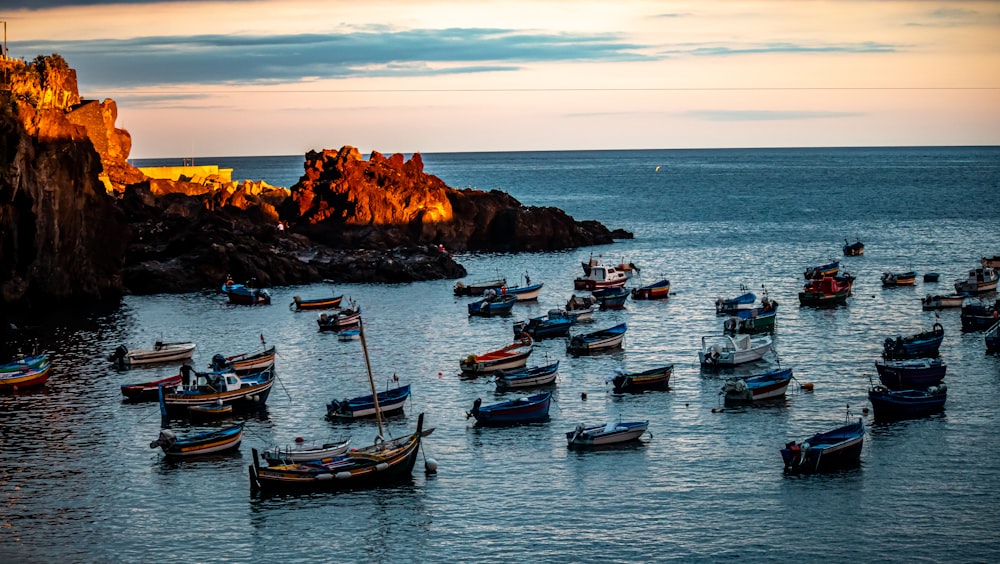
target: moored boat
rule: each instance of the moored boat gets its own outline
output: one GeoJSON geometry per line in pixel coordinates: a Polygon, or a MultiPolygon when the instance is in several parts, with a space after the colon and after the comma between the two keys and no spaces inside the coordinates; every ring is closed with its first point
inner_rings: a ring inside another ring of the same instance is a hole
{"type": "Polygon", "coordinates": [[[254,354],[249,352],[230,356],[224,356],[220,353],[213,356],[212,361],[209,367],[214,371],[232,371],[238,374],[243,374],[260,371],[274,366],[276,355],[276,346],[272,346],[254,354]]]}
{"type": "Polygon", "coordinates": [[[778,304],[769,298],[765,293],[760,306],[747,309],[738,309],[736,314],[727,318],[723,324],[723,331],[729,333],[749,333],[770,332],[774,331],[778,304]]]}
{"type": "Polygon", "coordinates": [[[492,290],[488,290],[486,296],[479,300],[467,304],[468,315],[486,317],[505,315],[509,315],[513,307],[517,300],[514,296],[506,294],[497,294],[492,290]]]}
{"type": "Polygon", "coordinates": [[[859,460],[865,432],[863,421],[860,417],[857,421],[828,431],[816,434],[800,442],[788,442],[781,451],[785,472],[790,474],[822,472],[856,464],[859,460]]]}
{"type": "Polygon", "coordinates": [[[558,361],[547,365],[509,371],[499,371],[495,372],[497,390],[508,390],[518,388],[526,388],[544,386],[552,384],[556,379],[560,362],[558,361]]]}
{"type": "Polygon", "coordinates": [[[179,412],[186,413],[190,407],[207,404],[232,404],[234,409],[243,411],[260,408],[265,404],[274,383],[274,369],[270,368],[259,372],[242,375],[238,375],[234,372],[196,372],[188,364],[181,367],[182,382],[174,391],[164,390],[162,402],[164,408],[169,412],[179,412]]]}
{"type": "Polygon", "coordinates": [[[883,344],[883,357],[888,360],[893,360],[924,357],[936,357],[944,337],[944,331],[941,323],[935,323],[930,331],[926,331],[908,337],[886,338],[883,344]]]}
{"type": "Polygon", "coordinates": [[[630,294],[629,290],[623,287],[615,287],[596,290],[593,293],[594,297],[596,298],[600,309],[604,310],[613,309],[622,309],[630,294]]]}
{"type": "Polygon", "coordinates": [[[370,394],[353,398],[341,400],[334,400],[328,403],[326,417],[331,420],[342,419],[354,419],[364,417],[374,417],[377,413],[384,416],[402,410],[406,401],[410,396],[411,389],[409,384],[380,392],[375,396],[370,394]]]}
{"type": "Polygon", "coordinates": [[[961,307],[967,295],[963,294],[949,294],[947,295],[928,295],[921,299],[922,309],[926,311],[931,310],[953,308],[957,308],[961,307]]]}
{"type": "Polygon", "coordinates": [[[638,288],[632,288],[631,293],[633,300],[661,300],[669,298],[670,288],[670,281],[667,279],[663,279],[638,288]]]}
{"type": "Polygon", "coordinates": [[[514,323],[513,330],[516,337],[523,333],[529,334],[534,340],[538,340],[555,337],[568,336],[570,327],[576,322],[571,318],[552,318],[538,317],[523,321],[514,323]]]}
{"type": "Polygon", "coordinates": [[[622,323],[609,328],[588,333],[576,335],[572,336],[567,346],[567,352],[574,354],[584,354],[591,352],[621,347],[627,328],[626,324],[622,323]]]}
{"type": "Polygon", "coordinates": [[[884,386],[872,386],[868,394],[874,413],[874,417],[879,420],[892,420],[923,416],[943,410],[947,395],[947,389],[944,383],[922,389],[892,390],[884,386]]]}
{"type": "Polygon", "coordinates": [[[539,394],[510,400],[483,407],[481,398],[475,399],[472,410],[466,413],[467,418],[474,417],[478,425],[509,425],[544,421],[548,418],[548,414],[551,401],[551,392],[544,392],[539,394]]]}
{"type": "Polygon", "coordinates": [[[620,371],[610,379],[615,393],[639,393],[651,390],[665,390],[669,388],[669,382],[674,366],[670,364],[641,371],[628,373],[620,371]]]}
{"type": "Polygon", "coordinates": [[[227,278],[226,282],[222,285],[222,292],[226,294],[228,299],[228,303],[239,305],[268,305],[271,301],[270,293],[265,289],[256,288],[249,285],[238,284],[233,282],[232,278],[227,278]]]}
{"type": "Polygon", "coordinates": [[[883,287],[907,286],[911,286],[915,285],[917,273],[911,270],[912,271],[896,272],[886,271],[882,273],[881,280],[883,287]]]}
{"type": "Polygon", "coordinates": [[[566,309],[556,308],[548,310],[548,317],[550,320],[561,319],[567,319],[575,323],[580,322],[587,322],[592,321],[595,309],[593,305],[588,307],[577,309],[566,309]]]}
{"type": "Polygon", "coordinates": [[[510,370],[524,367],[533,348],[530,336],[522,335],[518,341],[496,350],[479,355],[472,354],[460,360],[460,368],[464,374],[469,374],[473,375],[490,373],[500,370],[510,370]]]}
{"type": "Polygon", "coordinates": [[[833,307],[846,304],[851,291],[851,286],[838,280],[830,275],[825,277],[810,279],[798,295],[801,306],[818,307],[833,307]]]}
{"type": "Polygon", "coordinates": [[[157,341],[151,349],[142,349],[130,350],[124,345],[119,345],[109,357],[110,361],[120,368],[128,368],[143,365],[161,363],[189,359],[193,356],[196,344],[192,342],[165,342],[157,341]]]}
{"type": "Polygon", "coordinates": [[[755,336],[747,335],[736,336],[728,335],[716,335],[701,337],[701,349],[698,354],[701,365],[714,368],[737,365],[758,360],[772,347],[772,338],[767,335],[755,336]]]}
{"type": "Polygon", "coordinates": [[[756,296],[754,293],[747,291],[746,286],[741,286],[741,290],[745,292],[733,298],[718,298],[715,303],[716,309],[716,315],[734,315],[740,310],[748,310],[753,308],[753,305],[756,300],[756,296]]]}
{"type": "Polygon", "coordinates": [[[852,244],[848,243],[848,239],[845,239],[845,243],[843,247],[843,254],[846,256],[863,256],[865,247],[863,243],[859,240],[852,244]]]}
{"type": "Polygon", "coordinates": [[[955,281],[955,289],[957,293],[982,293],[996,290],[1000,280],[1000,276],[994,268],[985,267],[970,270],[966,279],[960,279],[955,281]]]}
{"type": "Polygon", "coordinates": [[[614,266],[601,264],[597,264],[592,266],[588,275],[574,280],[574,289],[594,291],[599,289],[624,286],[629,277],[626,273],[614,266]]]}
{"type": "Polygon", "coordinates": [[[792,369],[778,369],[742,378],[731,378],[726,381],[719,394],[724,396],[724,403],[728,405],[745,403],[783,397],[793,376],[792,369]]]}
{"type": "Polygon", "coordinates": [[[50,360],[46,352],[38,355],[20,355],[8,362],[0,365],[0,374],[10,372],[21,372],[27,369],[37,368],[50,360]]]}
{"type": "Polygon", "coordinates": [[[526,283],[525,285],[521,286],[506,287],[506,294],[509,295],[514,296],[518,302],[537,300],[543,286],[543,283],[531,284],[526,283]]]}
{"type": "Polygon", "coordinates": [[[962,303],[960,317],[963,331],[978,331],[985,330],[992,326],[1000,317],[1000,300],[996,300],[993,304],[989,304],[981,300],[973,299],[968,299],[962,303]]]}
{"type": "Polygon", "coordinates": [[[273,447],[262,452],[261,456],[271,465],[299,463],[328,460],[336,456],[342,456],[348,451],[350,444],[350,439],[330,443],[316,444],[307,444],[302,438],[297,438],[295,445],[289,445],[282,447],[273,447]]]}
{"type": "Polygon", "coordinates": [[[159,389],[161,386],[168,391],[172,391],[183,382],[181,374],[177,374],[168,377],[147,382],[124,384],[120,386],[122,394],[129,400],[135,402],[157,401],[159,396],[159,389]]]}
{"type": "Polygon", "coordinates": [[[0,372],[0,391],[17,391],[42,385],[50,378],[52,363],[47,361],[32,367],[29,366],[17,371],[12,371],[0,372]]]}
{"type": "Polygon", "coordinates": [[[588,448],[612,445],[638,440],[648,430],[648,421],[634,421],[630,422],[616,421],[594,425],[578,424],[574,430],[565,433],[568,448],[588,448]]]}
{"type": "Polygon", "coordinates": [[[926,283],[934,283],[939,282],[940,274],[936,272],[928,272],[923,275],[923,281],[926,283]]]}
{"type": "Polygon", "coordinates": [[[150,448],[161,448],[166,457],[177,458],[185,458],[222,452],[237,448],[240,444],[242,438],[244,425],[240,423],[226,428],[207,431],[180,437],[170,429],[161,429],[159,437],[150,443],[150,448]]]}
{"type": "Polygon", "coordinates": [[[475,281],[466,283],[462,281],[457,282],[453,289],[455,296],[482,296],[488,290],[493,290],[497,291],[506,285],[506,278],[499,277],[494,279],[475,281]]]}
{"type": "Polygon", "coordinates": [[[813,279],[836,276],[838,274],[840,267],[839,261],[832,261],[828,263],[816,266],[806,268],[804,272],[804,277],[807,279],[813,279]]]}
{"type": "Polygon", "coordinates": [[[916,389],[925,388],[940,383],[946,375],[947,365],[940,359],[922,358],[920,359],[890,360],[879,360],[875,361],[876,370],[883,385],[893,390],[916,389]]]}
{"type": "Polygon", "coordinates": [[[327,309],[332,309],[339,308],[343,298],[343,294],[339,296],[304,300],[299,296],[294,296],[293,300],[290,304],[290,308],[299,311],[304,310],[327,309]]]}
{"type": "Polygon", "coordinates": [[[341,309],[337,311],[324,312],[320,314],[317,319],[318,326],[320,331],[332,331],[336,332],[359,325],[361,317],[362,307],[353,303],[351,307],[341,309]]]}

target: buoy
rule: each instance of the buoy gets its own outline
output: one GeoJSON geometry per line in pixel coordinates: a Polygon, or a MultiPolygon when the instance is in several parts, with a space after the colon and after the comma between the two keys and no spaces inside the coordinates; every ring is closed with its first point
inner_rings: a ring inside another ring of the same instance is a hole
{"type": "Polygon", "coordinates": [[[438,376],[442,376],[443,374],[442,370],[441,372],[440,370],[438,373],[438,376]]]}
{"type": "Polygon", "coordinates": [[[811,382],[807,382],[802,385],[803,390],[812,391],[814,387],[813,383],[811,382]]]}
{"type": "Polygon", "coordinates": [[[587,394],[585,391],[581,393],[581,400],[586,400],[587,398],[587,394]]]}
{"type": "Polygon", "coordinates": [[[685,407],[689,407],[689,403],[686,402],[685,405],[685,407]]]}
{"type": "Polygon", "coordinates": [[[304,442],[304,438],[300,437],[296,437],[295,440],[296,443],[300,443],[304,442]]]}
{"type": "Polygon", "coordinates": [[[433,458],[427,458],[425,461],[425,470],[427,474],[436,474],[437,468],[437,461],[433,458]]]}

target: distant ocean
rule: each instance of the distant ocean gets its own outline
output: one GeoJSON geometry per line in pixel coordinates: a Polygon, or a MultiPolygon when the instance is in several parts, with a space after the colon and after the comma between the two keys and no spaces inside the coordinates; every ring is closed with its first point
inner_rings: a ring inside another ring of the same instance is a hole
{"type": "MultiPolygon", "coordinates": [[[[544,285],[538,304],[518,304],[511,318],[468,318],[465,299],[452,296],[453,280],[388,285],[327,283],[272,289],[272,306],[229,307],[215,288],[187,295],[128,296],[113,310],[39,320],[10,346],[38,345],[54,353],[55,373],[43,389],[0,398],[0,560],[11,561],[524,561],[528,562],[785,561],[1000,562],[1000,460],[992,454],[1000,450],[1000,357],[985,355],[983,333],[962,333],[958,311],[923,312],[920,297],[953,292],[953,281],[1000,251],[1000,148],[990,147],[597,151],[422,154],[426,170],[452,187],[505,190],[527,206],[557,206],[579,220],[592,219],[634,232],[635,238],[603,246],[548,253],[457,255],[472,280],[503,276],[516,285],[525,273],[544,285]],[[394,374],[414,387],[411,404],[388,424],[393,435],[411,432],[421,411],[436,431],[425,440],[424,454],[439,461],[438,474],[427,477],[419,460],[411,483],[380,490],[258,499],[249,496],[250,447],[351,437],[359,445],[373,440],[374,422],[325,422],[325,402],[369,393],[360,346],[317,331],[316,314],[289,311],[291,297],[316,298],[336,293],[351,297],[363,307],[376,382],[383,389],[394,374]],[[278,347],[278,379],[265,412],[247,418],[247,434],[237,454],[175,464],[147,446],[160,430],[155,404],[123,405],[118,385],[177,373],[173,366],[116,372],[105,358],[118,344],[146,348],[157,339],[197,341],[196,366],[205,369],[214,353],[229,355],[257,348],[260,334],[278,347]],[[641,266],[641,284],[668,277],[675,293],[666,302],[631,302],[621,312],[598,312],[593,323],[573,333],[628,323],[623,351],[591,357],[569,357],[564,339],[539,341],[528,365],[562,361],[548,422],[521,427],[480,429],[465,415],[477,397],[487,405],[525,393],[499,394],[490,378],[459,379],[458,360],[511,342],[513,323],[566,304],[583,261],[591,257],[641,266]],[[939,321],[946,331],[940,355],[948,364],[946,410],[941,414],[886,425],[872,421],[866,394],[885,338],[925,331],[939,321]],[[774,351],[759,363],[719,374],[698,367],[700,337],[722,332],[713,302],[739,293],[742,284],[779,302],[774,351]],[[784,444],[839,425],[848,417],[864,417],[868,430],[859,467],[827,475],[784,476],[779,450],[784,444]],[[785,401],[720,412],[720,389],[726,378],[780,366],[795,370],[785,401]],[[849,304],[829,311],[798,307],[804,268],[833,259],[858,278],[849,304]],[[579,424],[619,419],[648,421],[652,436],[630,447],[592,452],[568,451],[564,434],[579,424]],[[675,365],[670,392],[614,396],[607,381],[618,370],[636,371],[666,364],[675,365]],[[940,272],[941,282],[882,289],[882,271],[940,272]],[[841,246],[859,239],[866,244],[864,257],[842,257],[841,246]]],[[[197,162],[234,168],[234,177],[291,187],[302,173],[303,156],[208,158],[197,162]]],[[[179,164],[180,160],[137,160],[136,165],[179,164]]]]}

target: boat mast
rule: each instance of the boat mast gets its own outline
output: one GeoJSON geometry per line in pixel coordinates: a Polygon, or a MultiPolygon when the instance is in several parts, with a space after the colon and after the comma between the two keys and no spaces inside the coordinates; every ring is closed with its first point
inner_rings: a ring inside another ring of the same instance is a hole
{"type": "Polygon", "coordinates": [[[370,365],[369,355],[366,344],[363,319],[359,318],[359,335],[363,350],[365,362],[375,408],[376,419],[378,427],[378,434],[379,438],[383,438],[382,420],[380,407],[370,365]]]}

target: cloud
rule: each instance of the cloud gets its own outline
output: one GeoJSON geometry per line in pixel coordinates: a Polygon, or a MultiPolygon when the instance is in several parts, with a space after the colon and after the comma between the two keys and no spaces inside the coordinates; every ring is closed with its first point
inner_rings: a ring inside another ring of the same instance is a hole
{"type": "Polygon", "coordinates": [[[686,116],[704,120],[717,122],[726,121],[781,121],[811,119],[849,118],[863,116],[863,113],[853,112],[821,111],[806,111],[784,110],[779,111],[757,110],[695,110],[682,113],[686,116]]]}
{"type": "Polygon", "coordinates": [[[760,44],[742,47],[712,46],[693,46],[689,48],[671,51],[664,53],[672,55],[683,54],[697,56],[729,56],[753,54],[803,53],[890,53],[899,51],[902,47],[897,45],[868,41],[858,43],[804,45],[784,42],[760,44]]]}

